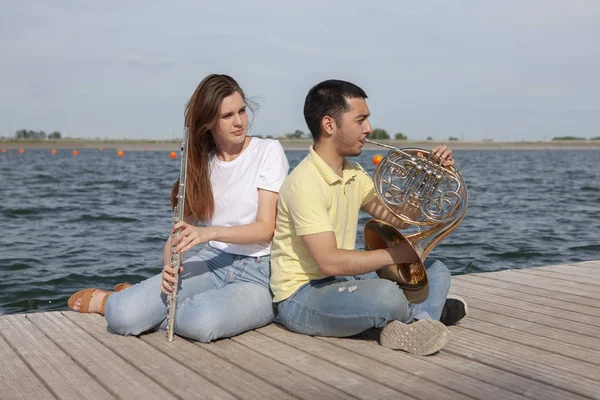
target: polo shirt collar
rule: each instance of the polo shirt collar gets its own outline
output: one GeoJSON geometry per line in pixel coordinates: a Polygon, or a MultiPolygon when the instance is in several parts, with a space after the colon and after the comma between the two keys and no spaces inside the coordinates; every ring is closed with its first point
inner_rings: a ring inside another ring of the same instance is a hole
{"type": "Polygon", "coordinates": [[[342,171],[343,175],[343,179],[336,174],[331,168],[314,150],[313,146],[310,146],[310,149],[308,157],[309,161],[314,165],[327,183],[330,186],[338,182],[342,181],[346,183],[357,174],[355,169],[351,167],[350,163],[344,158],[343,170],[342,171]]]}

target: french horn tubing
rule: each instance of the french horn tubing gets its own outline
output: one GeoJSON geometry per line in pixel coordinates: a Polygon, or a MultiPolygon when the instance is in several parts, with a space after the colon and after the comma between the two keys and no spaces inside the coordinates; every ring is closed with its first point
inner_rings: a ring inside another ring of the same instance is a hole
{"type": "Polygon", "coordinates": [[[467,189],[463,177],[454,166],[446,167],[442,165],[443,160],[435,160],[430,151],[416,148],[398,148],[367,139],[368,143],[387,148],[389,151],[376,167],[373,179],[377,195],[388,211],[400,221],[396,226],[384,221],[373,218],[366,222],[363,231],[364,246],[366,250],[382,249],[395,246],[406,240],[414,253],[415,262],[408,264],[397,264],[388,266],[376,271],[379,277],[395,281],[411,303],[421,303],[427,298],[429,290],[427,274],[424,264],[425,259],[437,244],[457,227],[466,215],[468,199],[467,189]],[[409,230],[403,234],[399,230],[409,230]],[[418,157],[419,152],[425,157],[418,157]]]}

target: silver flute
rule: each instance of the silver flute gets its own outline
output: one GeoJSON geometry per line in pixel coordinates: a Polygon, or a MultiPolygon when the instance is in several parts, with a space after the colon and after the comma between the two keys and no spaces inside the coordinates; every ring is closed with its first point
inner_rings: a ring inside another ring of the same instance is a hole
{"type": "MultiPolygon", "coordinates": [[[[174,215],[172,219],[173,225],[184,219],[185,189],[187,166],[188,140],[188,130],[187,126],[184,130],[181,146],[181,161],[178,192],[177,199],[177,204],[174,209],[174,215]]],[[[174,322],[178,289],[178,284],[171,284],[173,290],[168,296],[167,339],[170,343],[174,338],[174,322]]],[[[174,277],[179,281],[179,271],[183,260],[182,259],[181,253],[174,253],[174,239],[180,232],[173,232],[171,235],[170,266],[174,273],[174,277]]]]}

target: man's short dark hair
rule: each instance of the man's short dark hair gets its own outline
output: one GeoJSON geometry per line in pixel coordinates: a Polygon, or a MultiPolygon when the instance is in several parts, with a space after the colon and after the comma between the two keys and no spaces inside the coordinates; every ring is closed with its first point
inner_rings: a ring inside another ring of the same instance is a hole
{"type": "Polygon", "coordinates": [[[306,123],[315,141],[319,139],[321,135],[321,121],[325,116],[329,116],[335,120],[338,125],[340,124],[342,115],[350,109],[347,99],[362,98],[366,100],[367,96],[363,89],[352,83],[340,80],[327,80],[318,84],[311,88],[306,97],[304,105],[304,115],[306,123]]]}

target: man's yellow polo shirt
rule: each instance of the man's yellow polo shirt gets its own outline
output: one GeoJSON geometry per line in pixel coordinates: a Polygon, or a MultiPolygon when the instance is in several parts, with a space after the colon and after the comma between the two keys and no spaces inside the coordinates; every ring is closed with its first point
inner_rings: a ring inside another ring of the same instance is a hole
{"type": "Polygon", "coordinates": [[[362,207],[376,197],[373,181],[358,163],[345,161],[343,167],[343,177],[338,176],[311,147],[309,155],[291,172],[281,187],[279,193],[277,221],[271,251],[271,276],[270,283],[274,296],[274,302],[280,302],[286,299],[307,282],[325,278],[315,261],[302,241],[300,236],[330,231],[335,233],[338,248],[352,250],[355,246],[359,212],[362,207]]]}

